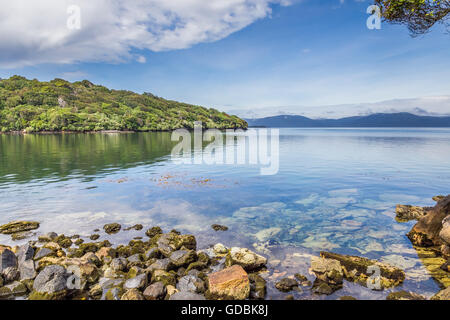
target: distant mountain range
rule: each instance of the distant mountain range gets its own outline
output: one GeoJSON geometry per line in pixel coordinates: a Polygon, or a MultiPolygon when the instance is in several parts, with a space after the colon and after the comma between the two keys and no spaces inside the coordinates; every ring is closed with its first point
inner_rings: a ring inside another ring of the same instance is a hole
{"type": "Polygon", "coordinates": [[[419,116],[408,113],[379,113],[366,116],[357,116],[338,119],[311,119],[303,116],[287,115],[276,116],[257,119],[245,119],[248,123],[250,127],[276,127],[280,128],[299,127],[450,127],[450,117],[419,116]]]}

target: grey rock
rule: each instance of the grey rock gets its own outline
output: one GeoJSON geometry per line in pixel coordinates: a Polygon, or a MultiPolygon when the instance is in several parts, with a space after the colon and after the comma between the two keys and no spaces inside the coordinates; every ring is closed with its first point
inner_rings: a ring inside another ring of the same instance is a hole
{"type": "Polygon", "coordinates": [[[35,264],[33,260],[26,260],[19,264],[20,280],[25,280],[34,279],[37,275],[35,267],[35,264]]]}
{"type": "Polygon", "coordinates": [[[128,290],[133,289],[139,289],[144,288],[147,284],[147,275],[145,274],[140,274],[142,275],[137,275],[137,276],[126,281],[124,285],[124,289],[128,290]]]}
{"type": "Polygon", "coordinates": [[[64,267],[57,265],[51,265],[44,268],[37,276],[33,284],[33,289],[40,293],[46,293],[50,294],[55,293],[62,291],[66,289],[67,277],[66,270],[64,267]]]}
{"type": "Polygon", "coordinates": [[[149,286],[144,290],[143,294],[146,300],[159,300],[164,299],[165,296],[167,292],[166,288],[162,282],[157,282],[149,286]]]}
{"type": "Polygon", "coordinates": [[[156,261],[148,267],[148,271],[152,272],[155,270],[161,270],[168,271],[172,269],[173,268],[173,264],[170,259],[166,258],[162,259],[160,259],[156,261]]]}
{"type": "Polygon", "coordinates": [[[19,265],[24,261],[31,260],[33,259],[35,251],[31,245],[27,243],[19,247],[19,248],[16,255],[17,255],[17,257],[19,265]]]}
{"type": "Polygon", "coordinates": [[[138,264],[142,262],[141,258],[139,254],[135,254],[127,258],[128,264],[133,265],[138,264]]]}
{"type": "Polygon", "coordinates": [[[156,247],[154,247],[149,249],[144,253],[144,257],[146,261],[153,258],[160,258],[161,254],[158,248],[156,247]]]}
{"type": "Polygon", "coordinates": [[[205,290],[205,285],[203,281],[199,278],[195,276],[191,275],[186,275],[188,276],[181,277],[178,282],[176,288],[181,292],[203,293],[205,290]]]}
{"type": "Polygon", "coordinates": [[[173,252],[170,256],[170,261],[177,267],[186,266],[193,262],[197,259],[197,255],[195,251],[191,250],[180,250],[173,252]]]}
{"type": "Polygon", "coordinates": [[[206,300],[204,296],[202,295],[186,291],[182,292],[177,292],[172,295],[169,299],[170,300],[178,300],[191,301],[195,301],[206,300]]]}
{"type": "Polygon", "coordinates": [[[13,295],[17,296],[21,296],[26,294],[28,290],[24,284],[18,281],[14,281],[14,282],[6,286],[5,287],[9,289],[13,295]]]}
{"type": "Polygon", "coordinates": [[[35,255],[34,260],[39,260],[45,257],[52,256],[55,254],[54,251],[48,248],[40,248],[38,252],[35,255]]]}
{"type": "Polygon", "coordinates": [[[16,267],[18,266],[17,259],[15,255],[11,250],[7,249],[2,249],[4,250],[0,251],[0,273],[3,273],[3,270],[10,267],[16,267]]]}
{"type": "Polygon", "coordinates": [[[110,266],[114,271],[123,271],[126,269],[127,265],[127,260],[124,258],[116,258],[112,260],[110,266]]]}

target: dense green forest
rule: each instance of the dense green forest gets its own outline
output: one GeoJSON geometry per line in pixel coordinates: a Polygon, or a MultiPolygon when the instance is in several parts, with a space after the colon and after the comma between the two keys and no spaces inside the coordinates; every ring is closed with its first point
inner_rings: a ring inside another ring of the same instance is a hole
{"type": "Polygon", "coordinates": [[[194,121],[203,121],[203,128],[247,128],[247,122],[235,116],[231,116],[217,110],[163,99],[150,93],[138,94],[130,91],[120,90],[111,90],[103,86],[94,84],[86,80],[72,83],[61,79],[55,79],[49,82],[41,82],[37,80],[29,80],[20,76],[14,76],[8,79],[0,80],[0,132],[23,131],[30,132],[53,131],[75,131],[79,132],[109,130],[156,131],[163,131],[181,128],[193,128],[194,121]]]}

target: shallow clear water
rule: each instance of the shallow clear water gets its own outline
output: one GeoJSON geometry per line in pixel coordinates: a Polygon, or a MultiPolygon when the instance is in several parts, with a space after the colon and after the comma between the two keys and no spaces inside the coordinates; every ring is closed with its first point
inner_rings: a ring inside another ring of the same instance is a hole
{"type": "MultiPolygon", "coordinates": [[[[450,193],[450,129],[281,129],[280,134],[280,169],[277,175],[262,176],[257,165],[180,165],[172,161],[170,153],[174,145],[168,133],[0,136],[0,224],[15,220],[31,219],[42,222],[38,233],[54,231],[68,235],[77,234],[88,236],[106,223],[118,222],[125,226],[141,223],[148,227],[158,225],[167,231],[173,228],[196,235],[201,249],[220,241],[228,246],[248,246],[267,256],[271,266],[266,278],[273,280],[299,272],[308,275],[309,257],[324,250],[373,258],[396,264],[406,270],[408,276],[402,288],[430,296],[439,290],[437,283],[432,280],[405,235],[414,223],[396,223],[394,211],[396,204],[433,205],[432,196],[450,193]],[[231,227],[228,232],[213,232],[210,227],[214,222],[231,227]]],[[[359,298],[384,299],[388,291],[376,292],[346,282],[344,288],[328,298],[349,294],[359,298]]],[[[101,236],[115,243],[126,242],[145,233],[136,231],[124,231],[113,237],[101,236]]],[[[269,298],[282,298],[270,283],[269,298]]],[[[8,236],[0,235],[0,244],[15,244],[8,236]]],[[[305,290],[298,298],[325,298],[312,296],[305,290]]]]}

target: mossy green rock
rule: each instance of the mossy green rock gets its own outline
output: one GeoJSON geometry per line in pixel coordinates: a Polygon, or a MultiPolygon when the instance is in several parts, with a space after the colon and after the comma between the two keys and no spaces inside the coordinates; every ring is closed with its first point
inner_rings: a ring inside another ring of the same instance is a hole
{"type": "Polygon", "coordinates": [[[121,225],[117,223],[112,223],[110,224],[106,224],[103,228],[107,234],[114,234],[118,233],[121,229],[121,225]]]}
{"type": "Polygon", "coordinates": [[[5,234],[12,234],[20,232],[28,231],[38,229],[40,225],[40,223],[39,222],[27,221],[16,221],[0,226],[0,233],[5,234]]]}

